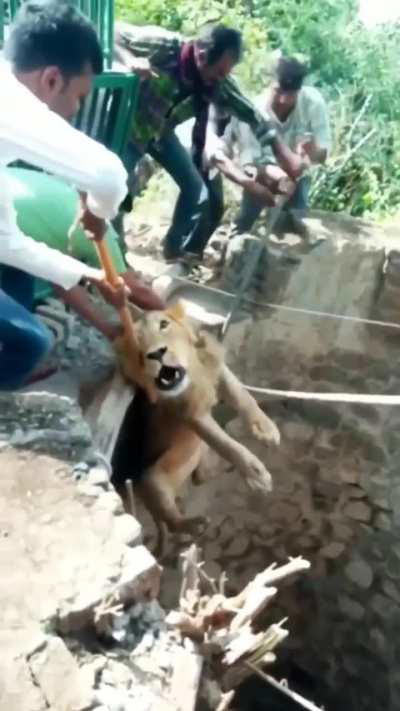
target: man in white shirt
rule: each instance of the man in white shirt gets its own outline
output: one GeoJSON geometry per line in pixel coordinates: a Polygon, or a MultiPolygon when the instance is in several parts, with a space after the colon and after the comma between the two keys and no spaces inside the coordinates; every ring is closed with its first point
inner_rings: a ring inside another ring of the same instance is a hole
{"type": "Polygon", "coordinates": [[[16,160],[21,160],[55,174],[75,186],[86,198],[86,206],[81,215],[81,224],[88,232],[105,233],[108,221],[115,217],[126,194],[127,175],[119,158],[104,147],[73,128],[67,121],[78,109],[81,101],[90,91],[93,75],[102,72],[103,61],[101,48],[93,26],[69,3],[57,0],[41,3],[28,1],[23,4],[10,33],[5,50],[6,61],[0,60],[0,264],[6,272],[7,293],[0,288],[0,390],[14,389],[23,385],[38,363],[48,351],[51,343],[50,334],[24,306],[30,288],[29,279],[13,293],[13,274],[7,273],[7,268],[13,268],[21,272],[47,280],[58,286],[69,302],[76,305],[82,314],[110,338],[117,333],[93,308],[78,285],[83,279],[95,284],[107,299],[116,306],[121,303],[122,294],[117,294],[108,288],[101,270],[93,269],[23,234],[18,227],[6,165],[16,160]]]}
{"type": "MultiPolygon", "coordinates": [[[[286,208],[303,212],[307,208],[312,166],[325,162],[330,148],[330,131],[327,107],[321,93],[312,86],[302,86],[307,73],[307,67],[296,59],[281,57],[277,64],[275,82],[254,101],[259,111],[268,116],[286,145],[294,153],[298,154],[302,160],[301,173],[291,197],[286,204],[286,208]]],[[[266,203],[273,204],[274,182],[278,183],[284,176],[282,169],[278,167],[271,151],[263,149],[249,127],[236,119],[232,118],[222,138],[218,142],[210,127],[206,145],[206,159],[217,167],[225,176],[244,187],[241,209],[237,219],[238,232],[249,232],[266,203]],[[264,188],[270,185],[272,192],[269,200],[262,202],[257,194],[264,182],[264,188]],[[256,176],[262,181],[256,180],[254,186],[249,179],[252,176],[256,176]],[[236,165],[237,178],[232,158],[237,154],[236,165]]]]}

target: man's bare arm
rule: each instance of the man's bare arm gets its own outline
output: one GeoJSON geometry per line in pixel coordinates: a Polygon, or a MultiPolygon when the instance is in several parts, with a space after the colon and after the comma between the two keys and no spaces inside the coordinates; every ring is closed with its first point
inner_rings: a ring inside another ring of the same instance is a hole
{"type": "Polygon", "coordinates": [[[301,155],[294,152],[283,142],[281,138],[277,135],[271,143],[271,147],[280,166],[289,177],[293,180],[297,180],[308,166],[308,161],[301,155]]]}
{"type": "Polygon", "coordinates": [[[326,148],[320,147],[314,139],[310,138],[305,141],[302,141],[299,145],[299,154],[304,157],[308,157],[309,161],[314,164],[321,164],[325,163],[328,155],[328,151],[326,148]]]}
{"type": "Polygon", "coordinates": [[[239,167],[229,158],[221,153],[219,153],[214,160],[214,164],[223,175],[228,179],[241,187],[258,200],[266,205],[271,206],[275,205],[275,199],[273,194],[266,186],[262,185],[255,180],[254,177],[249,177],[249,175],[239,167]]]}
{"type": "Polygon", "coordinates": [[[112,341],[121,333],[121,327],[119,323],[113,323],[107,320],[99,310],[92,303],[86,291],[83,287],[77,286],[67,291],[61,287],[54,285],[54,290],[61,300],[73,309],[78,315],[106,337],[108,340],[112,341]]]}

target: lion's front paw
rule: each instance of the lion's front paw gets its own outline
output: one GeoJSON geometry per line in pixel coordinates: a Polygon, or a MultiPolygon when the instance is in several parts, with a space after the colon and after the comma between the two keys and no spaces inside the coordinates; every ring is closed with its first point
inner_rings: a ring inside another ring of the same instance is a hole
{"type": "Polygon", "coordinates": [[[270,493],[273,487],[272,482],[272,477],[261,461],[255,456],[249,453],[246,457],[246,461],[241,465],[240,469],[249,487],[254,490],[258,490],[264,493],[270,493]]]}
{"type": "Polygon", "coordinates": [[[272,444],[278,446],[280,443],[280,434],[279,430],[273,421],[260,409],[249,418],[249,423],[252,434],[259,440],[268,445],[272,444]]]}

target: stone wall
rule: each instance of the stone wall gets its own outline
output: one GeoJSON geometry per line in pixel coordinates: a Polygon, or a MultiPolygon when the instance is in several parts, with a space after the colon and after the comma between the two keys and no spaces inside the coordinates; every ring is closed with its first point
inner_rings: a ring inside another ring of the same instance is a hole
{"type": "MultiPolygon", "coordinates": [[[[206,560],[213,575],[225,568],[235,589],[267,563],[301,554],[313,562],[310,575],[280,596],[276,617],[289,615],[292,627],[288,656],[313,676],[323,686],[327,708],[357,711],[397,710],[400,706],[400,536],[400,484],[398,466],[400,412],[398,408],[325,404],[290,400],[263,403],[281,428],[282,442],[278,451],[266,451],[246,435],[239,421],[224,414],[229,431],[265,460],[273,476],[275,489],[267,500],[248,492],[236,473],[210,455],[210,470],[218,474],[201,489],[191,487],[184,501],[189,512],[206,513],[212,521],[204,539],[206,560]]],[[[232,368],[247,384],[285,389],[311,391],[400,394],[399,330],[281,310],[248,307],[231,327],[226,338],[227,355],[232,368]]],[[[386,261],[394,240],[378,228],[350,218],[315,213],[306,223],[305,240],[290,236],[283,242],[276,241],[267,259],[267,273],[252,292],[253,298],[295,307],[364,318],[397,320],[400,301],[400,271],[395,253],[386,261]]],[[[225,274],[225,286],[244,262],[243,237],[232,245],[225,274]]],[[[172,550],[164,580],[173,582],[176,550],[172,550]]]]}
{"type": "MultiPolygon", "coordinates": [[[[235,414],[221,410],[219,416],[229,431],[264,459],[274,479],[274,492],[265,500],[247,490],[237,473],[214,455],[209,455],[210,480],[202,487],[189,486],[183,500],[187,513],[208,515],[210,524],[202,541],[209,575],[215,576],[226,569],[232,591],[238,589],[267,564],[301,554],[312,562],[312,570],[297,583],[282,586],[274,614],[277,620],[289,615],[291,633],[286,649],[287,660],[307,671],[320,688],[315,698],[330,711],[396,711],[400,706],[400,484],[397,480],[400,413],[397,408],[265,399],[262,404],[282,430],[281,448],[267,451],[250,439],[235,414]]],[[[0,464],[2,471],[0,526],[1,561],[5,566],[0,593],[4,612],[0,635],[9,652],[0,671],[0,707],[31,711],[57,707],[53,701],[59,693],[51,680],[58,679],[60,690],[82,688],[81,707],[152,709],[152,701],[139,697],[151,683],[156,694],[162,692],[167,710],[178,707],[161,689],[165,682],[150,675],[166,661],[143,654],[144,665],[131,655],[140,640],[151,642],[145,622],[147,613],[158,636],[164,622],[135,591],[135,555],[149,567],[145,577],[148,591],[158,582],[159,569],[138,538],[104,479],[95,469],[90,437],[75,402],[43,395],[22,395],[0,401],[0,464]],[[133,607],[126,609],[121,629],[112,630],[115,639],[122,634],[118,660],[102,648],[98,653],[70,635],[74,621],[81,632],[81,610],[92,623],[94,608],[126,577],[133,607]],[[15,491],[3,473],[16,468],[22,473],[14,480],[30,484],[15,491]],[[70,460],[86,459],[74,472],[83,479],[78,487],[72,482],[70,460]],[[37,586],[26,597],[22,585],[29,573],[37,586]],[[12,568],[18,544],[22,548],[18,567],[12,568]],[[70,684],[66,685],[59,669],[68,669],[70,684]],[[71,574],[71,562],[75,561],[80,577],[71,574]],[[90,606],[84,593],[88,586],[92,595],[90,606]],[[38,624],[44,619],[51,622],[50,630],[38,624]]],[[[236,373],[250,385],[309,391],[400,394],[398,342],[400,330],[247,304],[229,330],[226,339],[227,359],[236,373]]],[[[261,302],[351,316],[397,321],[400,301],[400,269],[395,230],[389,233],[357,220],[315,213],[305,226],[302,240],[293,234],[271,243],[248,295],[261,302]]],[[[179,554],[188,537],[173,538],[161,581],[161,600],[168,609],[176,604],[179,554]]],[[[222,285],[236,285],[252,244],[251,238],[238,238],[231,243],[222,285]]],[[[144,512],[138,511],[146,533],[144,543],[151,542],[153,529],[144,512]]],[[[192,657],[179,647],[185,669],[192,657]]],[[[70,708],[68,694],[62,708],[70,708]]],[[[165,676],[171,682],[172,667],[165,676]]]]}
{"type": "Polygon", "coordinates": [[[202,664],[193,644],[185,643],[167,627],[164,612],[156,600],[159,591],[161,568],[142,543],[140,526],[137,520],[124,512],[120,498],[110,486],[107,469],[96,462],[89,432],[76,403],[71,398],[43,393],[0,394],[0,708],[9,711],[130,711],[193,711],[202,664]],[[185,667],[185,704],[181,703],[181,671],[185,667]]]}

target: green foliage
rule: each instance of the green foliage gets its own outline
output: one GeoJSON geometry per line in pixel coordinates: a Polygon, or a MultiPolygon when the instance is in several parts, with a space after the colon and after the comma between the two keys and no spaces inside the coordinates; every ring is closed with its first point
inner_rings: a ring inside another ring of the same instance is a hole
{"type": "Polygon", "coordinates": [[[237,72],[241,85],[251,94],[260,91],[267,83],[274,50],[280,50],[288,54],[299,54],[308,60],[311,71],[309,80],[321,89],[329,103],[333,136],[333,149],[327,165],[318,169],[312,192],[313,205],[324,209],[345,210],[356,216],[384,215],[399,208],[400,196],[400,24],[379,27],[369,32],[357,19],[358,0],[219,0],[134,0],[116,0],[117,15],[134,24],[158,24],[191,36],[204,24],[211,21],[223,21],[243,31],[246,49],[245,57],[237,72]]]}
{"type": "Polygon", "coordinates": [[[115,6],[116,10],[116,16],[120,19],[133,24],[142,25],[148,24],[161,25],[173,30],[181,30],[182,20],[180,10],[180,3],[175,0],[147,0],[143,2],[136,0],[116,0],[115,6]]]}

